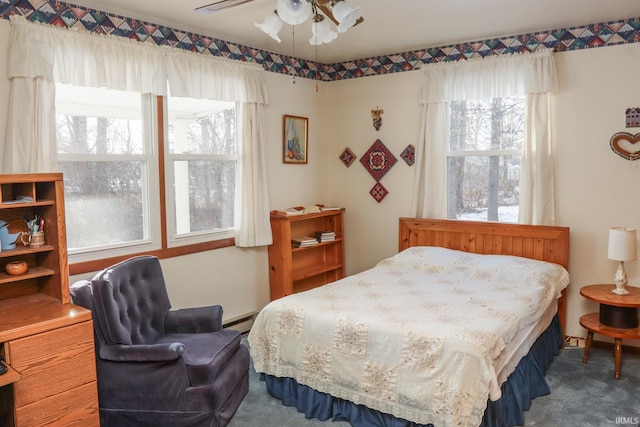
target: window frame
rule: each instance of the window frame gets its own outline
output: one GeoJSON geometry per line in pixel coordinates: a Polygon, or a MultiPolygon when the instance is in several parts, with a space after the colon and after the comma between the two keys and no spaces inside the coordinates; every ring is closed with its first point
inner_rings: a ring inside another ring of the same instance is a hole
{"type": "Polygon", "coordinates": [[[139,240],[117,244],[103,245],[99,247],[80,250],[68,249],[69,262],[73,264],[96,260],[96,254],[105,254],[98,259],[126,256],[132,252],[131,248],[137,248],[133,252],[140,253],[160,249],[160,234],[157,225],[159,221],[159,214],[150,206],[156,206],[160,204],[159,193],[155,181],[158,174],[158,164],[155,160],[157,150],[155,142],[158,131],[157,124],[157,106],[151,95],[140,94],[141,103],[140,108],[141,118],[150,117],[149,123],[142,119],[143,128],[142,133],[143,154],[95,154],[73,153],[58,153],[58,162],[73,161],[111,162],[122,161],[141,161],[143,170],[142,174],[147,177],[143,182],[143,197],[149,202],[143,205],[144,217],[148,219],[143,238],[139,240]]]}
{"type": "Polygon", "coordinates": [[[167,143],[166,139],[165,122],[166,102],[163,96],[151,96],[156,99],[153,103],[153,131],[156,144],[152,144],[154,150],[157,150],[157,162],[151,162],[156,171],[157,189],[159,236],[159,244],[154,248],[145,248],[138,251],[121,254],[114,253],[104,258],[96,259],[78,259],[74,256],[69,261],[69,274],[74,275],[101,270],[128,258],[143,254],[156,256],[162,259],[186,255],[228,247],[235,246],[235,240],[233,236],[223,236],[219,239],[186,244],[179,246],[169,246],[167,232],[167,182],[166,159],[165,155],[167,143]]]}
{"type": "MultiPolygon", "coordinates": [[[[497,149],[477,150],[452,150],[449,137],[450,129],[448,124],[447,131],[447,140],[445,146],[445,151],[444,156],[446,176],[447,177],[445,182],[446,188],[445,192],[447,205],[450,203],[449,198],[450,191],[449,186],[449,175],[448,170],[449,160],[453,158],[482,157],[497,157],[518,156],[520,161],[519,164],[521,168],[524,153],[522,148],[518,149],[511,148],[502,150],[497,149]]],[[[526,122],[528,112],[526,106],[526,97],[517,96],[524,103],[523,118],[523,122],[526,122]]],[[[469,220],[463,216],[459,216],[456,218],[448,218],[451,220],[469,220]]],[[[451,109],[449,107],[447,121],[451,123],[451,109]]],[[[487,219],[473,219],[478,221],[491,222],[487,219]]],[[[523,139],[522,143],[524,144],[524,136],[525,128],[522,129],[523,139]]],[[[498,220],[498,222],[505,223],[514,223],[509,221],[502,221],[498,220]]],[[[513,96],[503,96],[502,98],[513,98],[513,96]]],[[[517,207],[520,209],[520,199],[517,207]]],[[[449,216],[447,211],[447,217],[449,216]]]]}
{"type": "MultiPolygon", "coordinates": [[[[164,181],[165,193],[167,202],[164,210],[166,217],[167,244],[168,248],[204,243],[209,241],[233,238],[235,231],[234,226],[214,231],[208,230],[181,234],[177,234],[177,221],[175,213],[175,193],[173,189],[174,165],[173,160],[189,161],[204,160],[229,160],[234,161],[236,166],[235,183],[236,190],[234,207],[237,211],[240,187],[241,163],[241,143],[239,139],[238,120],[240,116],[240,102],[234,102],[235,114],[237,154],[170,154],[168,139],[169,125],[157,129],[164,131],[163,140],[167,144],[163,144],[164,156],[166,162],[164,170],[166,176],[164,181]]],[[[163,98],[163,118],[169,117],[167,96],[163,98]]],[[[233,222],[237,221],[238,216],[236,211],[233,222]]]]}

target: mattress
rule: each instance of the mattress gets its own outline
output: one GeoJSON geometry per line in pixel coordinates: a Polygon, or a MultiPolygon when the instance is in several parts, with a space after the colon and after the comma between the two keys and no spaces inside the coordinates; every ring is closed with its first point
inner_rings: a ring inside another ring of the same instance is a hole
{"type": "Polygon", "coordinates": [[[291,378],[318,391],[420,424],[433,423],[440,426],[476,426],[480,424],[488,399],[500,399],[500,386],[541,331],[547,327],[557,308],[556,298],[569,282],[567,270],[555,264],[505,255],[480,255],[436,247],[413,247],[378,263],[374,268],[328,285],[271,302],[259,314],[248,338],[256,371],[270,375],[291,378]]]}

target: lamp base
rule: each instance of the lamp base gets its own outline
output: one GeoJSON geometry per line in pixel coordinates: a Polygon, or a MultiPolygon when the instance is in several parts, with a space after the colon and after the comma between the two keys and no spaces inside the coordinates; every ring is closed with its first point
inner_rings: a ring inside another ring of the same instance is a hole
{"type": "Polygon", "coordinates": [[[612,290],[613,293],[619,295],[628,295],[629,291],[626,288],[628,281],[625,269],[624,268],[624,264],[621,260],[615,275],[614,281],[616,288],[612,290]]]}
{"type": "Polygon", "coordinates": [[[620,288],[616,287],[616,288],[612,290],[612,293],[619,295],[628,295],[629,293],[629,291],[628,290],[624,288],[620,288]]]}

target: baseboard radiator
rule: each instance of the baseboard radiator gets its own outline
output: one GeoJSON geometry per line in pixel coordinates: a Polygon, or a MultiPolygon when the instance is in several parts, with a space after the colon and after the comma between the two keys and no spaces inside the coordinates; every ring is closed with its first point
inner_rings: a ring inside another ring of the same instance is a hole
{"type": "Polygon", "coordinates": [[[239,331],[243,335],[248,334],[253,324],[257,312],[251,312],[229,319],[225,320],[222,327],[239,331]]]}

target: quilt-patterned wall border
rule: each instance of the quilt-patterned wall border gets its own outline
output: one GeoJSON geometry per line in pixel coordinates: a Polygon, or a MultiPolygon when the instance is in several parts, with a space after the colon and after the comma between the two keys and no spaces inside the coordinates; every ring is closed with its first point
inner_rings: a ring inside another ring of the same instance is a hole
{"type": "Polygon", "coordinates": [[[7,19],[14,14],[24,15],[28,20],[61,26],[82,28],[89,31],[125,37],[147,42],[150,37],[157,45],[166,45],[229,59],[260,64],[268,71],[285,74],[295,74],[299,77],[317,79],[319,74],[322,80],[331,81],[414,70],[424,64],[448,61],[456,61],[492,55],[532,52],[541,46],[553,49],[557,52],[640,42],[640,18],[631,18],[623,20],[499,38],[424,49],[332,64],[321,64],[206,36],[186,32],[59,1],[47,0],[0,0],[0,18],[7,19]]]}

